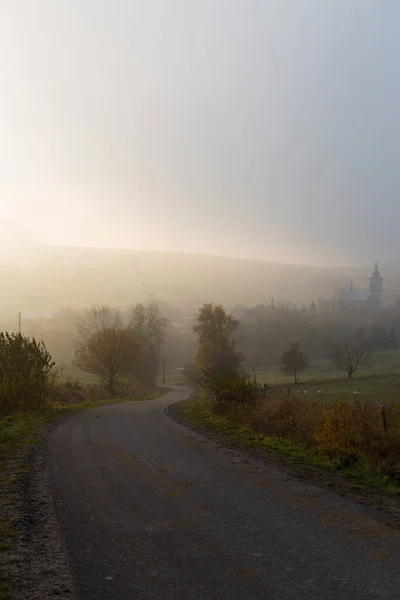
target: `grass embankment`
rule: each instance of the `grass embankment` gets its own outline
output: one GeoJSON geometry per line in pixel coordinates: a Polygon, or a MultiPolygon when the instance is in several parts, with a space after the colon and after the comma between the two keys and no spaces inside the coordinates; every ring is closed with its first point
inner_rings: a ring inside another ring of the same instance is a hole
{"type": "MultiPolygon", "coordinates": [[[[182,413],[185,421],[195,427],[210,431],[222,441],[241,448],[254,449],[259,453],[267,455],[273,453],[278,454],[284,460],[301,466],[322,469],[354,480],[354,485],[369,485],[400,495],[400,397],[386,397],[387,431],[384,430],[381,409],[381,396],[361,400],[361,395],[353,397],[353,382],[349,382],[348,397],[342,394],[334,399],[312,398],[287,394],[287,390],[275,388],[268,398],[259,399],[256,408],[234,408],[224,414],[216,414],[213,409],[213,403],[203,392],[182,404],[182,413]]],[[[373,386],[379,386],[373,377],[373,386]]]]}
{"type": "Polygon", "coordinates": [[[4,600],[10,597],[7,590],[9,589],[7,567],[13,559],[4,555],[12,548],[13,540],[16,534],[9,516],[10,512],[7,508],[18,503],[18,491],[17,484],[21,476],[28,472],[28,458],[39,438],[39,434],[43,426],[70,414],[90,408],[123,402],[147,400],[158,398],[168,392],[167,388],[160,387],[140,398],[109,398],[65,404],[56,403],[36,411],[0,416],[0,600],[4,600]]]}

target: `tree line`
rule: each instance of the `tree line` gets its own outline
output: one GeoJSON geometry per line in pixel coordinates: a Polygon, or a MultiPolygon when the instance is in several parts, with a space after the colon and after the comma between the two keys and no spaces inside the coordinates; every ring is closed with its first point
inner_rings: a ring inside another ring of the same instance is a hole
{"type": "MultiPolygon", "coordinates": [[[[197,353],[187,334],[176,333],[173,344],[166,344],[170,325],[156,301],[137,303],[126,313],[107,305],[92,305],[75,322],[78,339],[75,349],[74,365],[80,369],[97,376],[102,386],[113,396],[122,384],[131,388],[137,382],[147,389],[154,386],[162,365],[178,347],[180,359],[195,353],[194,360],[187,362],[185,369],[187,377],[210,387],[226,401],[230,394],[239,399],[254,397],[259,391],[254,372],[257,367],[279,363],[283,372],[293,375],[294,383],[308,366],[310,357],[319,357],[329,354],[336,365],[351,377],[360,368],[365,365],[372,347],[361,327],[329,319],[314,306],[300,310],[289,306],[272,304],[243,310],[241,319],[225,310],[221,305],[206,303],[198,311],[192,334],[197,337],[197,353]]],[[[55,363],[43,342],[18,334],[0,333],[0,408],[8,406],[23,407],[30,403],[37,407],[44,403],[56,376],[55,363]]],[[[370,334],[376,330],[370,327],[370,334]]]]}
{"type": "Polygon", "coordinates": [[[233,313],[240,323],[235,332],[235,339],[239,350],[245,356],[250,367],[257,369],[278,364],[284,352],[292,342],[296,341],[310,360],[323,358],[336,359],[338,345],[367,346],[372,351],[398,349],[397,339],[400,332],[400,305],[388,307],[374,314],[361,310],[356,311],[322,305],[319,309],[314,302],[308,307],[299,308],[288,303],[276,303],[272,302],[268,305],[261,305],[251,308],[236,308],[233,313]]]}

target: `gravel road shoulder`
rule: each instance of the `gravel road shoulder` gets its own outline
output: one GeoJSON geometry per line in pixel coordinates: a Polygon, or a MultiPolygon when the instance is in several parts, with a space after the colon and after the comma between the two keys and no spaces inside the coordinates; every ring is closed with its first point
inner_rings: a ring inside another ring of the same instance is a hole
{"type": "Polygon", "coordinates": [[[7,591],[14,600],[53,600],[58,597],[67,600],[75,600],[74,588],[67,554],[58,523],[55,507],[49,483],[49,466],[47,440],[56,424],[43,426],[38,442],[28,455],[26,472],[15,474],[11,463],[5,476],[15,478],[8,495],[8,500],[3,507],[5,521],[10,523],[15,534],[10,545],[1,552],[0,558],[2,571],[10,585],[7,591]]]}

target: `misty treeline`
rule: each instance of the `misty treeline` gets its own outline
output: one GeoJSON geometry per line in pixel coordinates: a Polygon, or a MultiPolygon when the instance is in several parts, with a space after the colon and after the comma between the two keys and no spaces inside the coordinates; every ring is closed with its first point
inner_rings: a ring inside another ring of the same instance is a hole
{"type": "Polygon", "coordinates": [[[308,361],[321,358],[328,358],[351,377],[356,370],[365,365],[369,352],[397,348],[397,340],[400,334],[400,302],[376,312],[339,308],[328,303],[298,307],[289,303],[271,301],[267,304],[254,307],[235,307],[229,312],[219,305],[207,304],[197,310],[191,311],[152,300],[121,309],[107,305],[94,305],[83,310],[63,310],[51,317],[36,319],[22,318],[22,335],[2,333],[0,365],[0,399],[4,407],[7,398],[15,397],[14,406],[25,406],[28,396],[26,391],[30,386],[34,406],[44,402],[55,376],[55,366],[68,377],[79,377],[82,372],[91,373],[112,395],[120,391],[125,394],[134,382],[147,389],[155,385],[158,377],[164,373],[175,373],[184,367],[189,378],[194,379],[200,368],[211,385],[221,384],[220,375],[224,372],[231,381],[234,374],[235,394],[253,394],[254,379],[252,373],[265,367],[278,366],[296,380],[299,374],[308,367],[308,361]],[[36,369],[42,363],[47,375],[41,380],[36,369]],[[26,388],[15,374],[24,373],[26,388]],[[36,378],[38,382],[37,395],[30,382],[36,378]],[[34,369],[28,373],[28,364],[34,369]]]}
{"type": "Polygon", "coordinates": [[[213,394],[217,411],[232,405],[252,405],[261,390],[256,378],[256,371],[263,367],[280,364],[281,371],[291,376],[296,385],[299,375],[309,367],[309,360],[330,357],[332,365],[342,370],[351,378],[356,371],[367,365],[371,351],[397,348],[397,330],[400,314],[400,305],[389,307],[377,313],[358,311],[340,308],[320,309],[313,303],[308,307],[299,307],[271,301],[267,306],[261,305],[251,309],[237,309],[234,314],[227,313],[222,306],[206,304],[199,310],[193,330],[197,334],[198,348],[195,360],[187,365],[185,370],[187,378],[197,381],[207,390],[213,394]]]}
{"type": "MultiPolygon", "coordinates": [[[[195,351],[195,340],[191,327],[187,325],[187,311],[172,306],[159,300],[155,301],[151,299],[145,302],[137,303],[127,307],[118,308],[112,305],[104,304],[95,304],[84,309],[63,309],[49,317],[32,318],[22,315],[22,334],[43,341],[60,369],[64,370],[65,375],[77,376],[77,369],[73,367],[76,350],[87,332],[94,329],[94,322],[104,327],[107,325],[127,327],[131,320],[132,307],[139,305],[144,306],[151,304],[157,305],[161,317],[167,321],[163,331],[162,354],[159,367],[162,371],[164,361],[167,369],[171,372],[182,366],[195,351]],[[101,321],[105,316],[92,314],[103,307],[113,315],[117,315],[117,321],[101,321]],[[85,320],[89,321],[84,325],[85,320]]],[[[0,325],[3,330],[15,331],[17,327],[17,318],[13,321],[4,318],[0,325]]]]}
{"type": "Polygon", "coordinates": [[[297,341],[309,360],[325,358],[335,359],[337,345],[351,344],[357,346],[367,343],[370,351],[390,350],[398,348],[397,341],[400,337],[400,304],[393,305],[373,314],[358,307],[357,310],[338,308],[329,304],[318,306],[314,303],[307,307],[297,307],[288,303],[271,301],[268,305],[260,305],[253,308],[237,308],[232,312],[240,322],[235,334],[238,349],[245,357],[250,369],[279,364],[282,355],[291,343],[297,341]]]}
{"type": "MultiPolygon", "coordinates": [[[[359,307],[355,309],[339,307],[331,302],[321,302],[299,307],[290,302],[271,302],[253,307],[233,307],[229,310],[237,323],[232,334],[238,349],[250,370],[279,365],[283,354],[292,342],[296,341],[310,361],[323,358],[334,358],[336,344],[358,344],[367,342],[371,351],[397,349],[400,338],[400,303],[389,306],[376,313],[371,313],[359,307]]],[[[64,309],[50,318],[28,319],[23,314],[22,333],[43,341],[54,359],[66,372],[70,371],[79,337],[76,324],[83,316],[84,311],[64,309]]],[[[196,317],[198,307],[184,308],[156,300],[161,316],[166,319],[161,361],[169,373],[175,372],[193,359],[196,352],[196,337],[189,322],[196,317]]],[[[129,321],[131,308],[125,307],[118,311],[122,322],[126,325],[129,321]]],[[[15,330],[16,323],[0,323],[3,329],[15,330]]]]}

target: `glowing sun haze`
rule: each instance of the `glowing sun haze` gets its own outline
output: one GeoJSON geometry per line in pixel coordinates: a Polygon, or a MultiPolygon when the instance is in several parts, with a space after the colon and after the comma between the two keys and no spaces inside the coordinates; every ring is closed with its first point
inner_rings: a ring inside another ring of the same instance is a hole
{"type": "Polygon", "coordinates": [[[35,0],[0,0],[0,221],[27,229],[50,244],[117,247],[209,253],[295,263],[340,264],[397,258],[399,254],[400,190],[400,82],[398,60],[400,49],[400,2],[394,1],[351,0],[35,0]]]}

